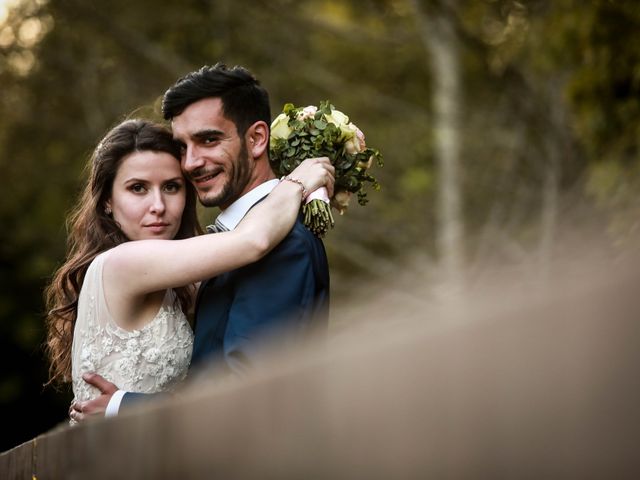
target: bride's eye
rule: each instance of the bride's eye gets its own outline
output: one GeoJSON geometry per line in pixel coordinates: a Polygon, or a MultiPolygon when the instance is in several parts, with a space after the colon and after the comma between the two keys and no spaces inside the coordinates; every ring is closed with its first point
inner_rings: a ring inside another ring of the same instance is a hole
{"type": "Polygon", "coordinates": [[[130,186],[129,189],[131,191],[134,193],[142,193],[146,190],[145,189],[144,185],[140,183],[137,183],[130,186]]]}
{"type": "Polygon", "coordinates": [[[165,185],[165,190],[169,193],[174,193],[178,192],[182,188],[181,184],[180,184],[176,182],[170,182],[165,185]]]}

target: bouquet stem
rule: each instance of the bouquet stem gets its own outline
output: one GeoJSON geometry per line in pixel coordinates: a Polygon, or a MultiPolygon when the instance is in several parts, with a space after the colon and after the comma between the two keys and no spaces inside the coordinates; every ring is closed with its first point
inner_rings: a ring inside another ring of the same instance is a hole
{"type": "Polygon", "coordinates": [[[310,229],[317,237],[322,238],[325,236],[329,229],[334,227],[335,223],[331,210],[330,205],[324,201],[319,199],[314,199],[307,203],[303,207],[304,223],[306,227],[310,229]]]}

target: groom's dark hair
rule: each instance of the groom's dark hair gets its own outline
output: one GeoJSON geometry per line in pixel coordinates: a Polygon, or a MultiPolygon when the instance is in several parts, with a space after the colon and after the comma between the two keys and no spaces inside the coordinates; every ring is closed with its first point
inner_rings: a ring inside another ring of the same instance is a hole
{"type": "Polygon", "coordinates": [[[221,98],[224,116],[235,123],[239,135],[243,136],[247,129],[255,122],[261,120],[270,125],[271,117],[268,93],[250,71],[243,67],[239,66],[228,68],[222,62],[212,66],[203,66],[199,70],[192,72],[181,78],[165,92],[162,104],[162,110],[165,120],[170,120],[179,115],[191,104],[206,98],[221,98]]]}

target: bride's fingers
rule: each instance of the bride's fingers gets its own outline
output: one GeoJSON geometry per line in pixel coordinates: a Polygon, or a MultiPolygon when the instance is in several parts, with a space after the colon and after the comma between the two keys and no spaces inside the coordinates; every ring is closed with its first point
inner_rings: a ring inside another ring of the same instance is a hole
{"type": "Polygon", "coordinates": [[[328,170],[328,171],[332,176],[335,175],[335,168],[331,163],[328,157],[321,157],[320,160],[323,167],[328,170]]]}
{"type": "Polygon", "coordinates": [[[329,163],[327,158],[327,162],[321,164],[320,179],[321,184],[311,190],[314,190],[323,186],[327,189],[327,191],[330,198],[333,194],[335,179],[334,174],[335,170],[333,166],[329,163]]]}
{"type": "Polygon", "coordinates": [[[325,187],[327,190],[330,199],[333,195],[334,189],[335,179],[334,175],[332,173],[328,173],[328,176],[327,181],[325,187]]]}
{"type": "Polygon", "coordinates": [[[332,197],[334,189],[335,179],[334,175],[330,172],[326,172],[324,176],[324,185],[327,191],[329,197],[332,197]]]}

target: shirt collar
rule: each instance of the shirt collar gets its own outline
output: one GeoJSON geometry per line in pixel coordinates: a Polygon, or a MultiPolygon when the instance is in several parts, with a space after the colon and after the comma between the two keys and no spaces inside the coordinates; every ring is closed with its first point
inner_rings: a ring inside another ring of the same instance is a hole
{"type": "Polygon", "coordinates": [[[279,179],[272,179],[261,184],[248,192],[234,202],[217,217],[217,221],[221,222],[224,226],[230,230],[234,230],[253,205],[271,192],[279,183],[279,179]]]}

